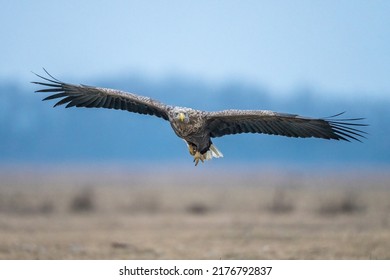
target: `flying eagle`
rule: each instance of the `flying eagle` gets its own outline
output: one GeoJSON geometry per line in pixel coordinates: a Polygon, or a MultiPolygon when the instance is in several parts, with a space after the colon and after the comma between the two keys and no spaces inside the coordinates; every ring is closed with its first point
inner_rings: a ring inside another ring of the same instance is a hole
{"type": "Polygon", "coordinates": [[[206,160],[223,157],[222,153],[212,143],[211,139],[231,134],[248,133],[260,133],[285,136],[289,137],[310,138],[310,137],[348,141],[353,140],[360,141],[364,136],[365,132],[356,128],[366,125],[359,122],[364,118],[344,119],[335,118],[343,113],[327,118],[314,118],[304,117],[294,114],[279,113],[267,110],[226,110],[214,112],[210,112],[175,106],[166,105],[150,98],[118,90],[82,85],[77,85],[61,82],[44,70],[49,77],[34,74],[45,81],[31,83],[48,87],[35,92],[54,93],[42,100],[60,99],[53,107],[66,104],[66,108],[71,107],[103,108],[123,110],[135,113],[153,115],[159,117],[169,122],[177,136],[183,139],[187,145],[195,165],[206,160]]]}

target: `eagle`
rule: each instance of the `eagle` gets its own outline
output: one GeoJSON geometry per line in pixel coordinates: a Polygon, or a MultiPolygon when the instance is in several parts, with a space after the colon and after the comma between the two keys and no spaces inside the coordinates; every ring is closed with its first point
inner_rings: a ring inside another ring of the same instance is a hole
{"type": "Polygon", "coordinates": [[[227,135],[245,133],[259,133],[300,138],[318,138],[348,141],[355,140],[360,142],[366,133],[359,128],[367,125],[360,122],[365,118],[356,118],[342,119],[338,118],[342,113],[326,118],[315,118],[305,117],[295,114],[280,113],[268,110],[240,110],[234,109],[211,112],[176,106],[167,105],[148,97],[113,89],[90,86],[82,84],[78,85],[63,82],[55,78],[44,69],[48,77],[34,74],[43,80],[31,82],[46,88],[34,91],[41,93],[51,93],[42,100],[61,99],[53,106],[66,105],[66,108],[72,107],[103,108],[129,111],[129,112],[155,116],[168,121],[176,135],[184,140],[196,166],[201,162],[215,158],[220,158],[224,156],[213,143],[211,139],[227,135]]]}

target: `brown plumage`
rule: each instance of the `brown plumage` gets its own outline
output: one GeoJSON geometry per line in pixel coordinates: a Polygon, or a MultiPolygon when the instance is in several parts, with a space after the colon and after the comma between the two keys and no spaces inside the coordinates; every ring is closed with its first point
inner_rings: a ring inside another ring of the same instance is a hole
{"type": "Polygon", "coordinates": [[[61,99],[53,106],[66,105],[66,108],[71,107],[102,108],[125,110],[131,112],[156,116],[169,121],[175,133],[187,143],[190,154],[194,157],[195,165],[200,161],[208,160],[214,157],[223,157],[222,153],[212,144],[211,138],[220,137],[225,135],[243,133],[260,133],[285,136],[289,137],[310,138],[310,137],[348,141],[353,140],[360,141],[364,136],[365,132],[356,128],[366,125],[361,123],[362,118],[346,119],[335,118],[342,114],[323,119],[303,117],[298,115],[281,113],[265,110],[227,110],[215,112],[209,112],[174,106],[166,105],[151,98],[116,90],[83,85],[75,85],[61,82],[53,77],[45,70],[48,77],[36,75],[45,81],[32,83],[48,87],[35,92],[55,93],[42,100],[61,99]]]}

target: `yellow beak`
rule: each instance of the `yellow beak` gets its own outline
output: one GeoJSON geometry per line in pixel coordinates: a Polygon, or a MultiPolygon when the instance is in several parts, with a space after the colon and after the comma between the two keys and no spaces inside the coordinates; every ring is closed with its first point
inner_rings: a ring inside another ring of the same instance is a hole
{"type": "Polygon", "coordinates": [[[184,113],[179,113],[179,119],[182,123],[183,121],[184,123],[185,117],[184,113]]]}

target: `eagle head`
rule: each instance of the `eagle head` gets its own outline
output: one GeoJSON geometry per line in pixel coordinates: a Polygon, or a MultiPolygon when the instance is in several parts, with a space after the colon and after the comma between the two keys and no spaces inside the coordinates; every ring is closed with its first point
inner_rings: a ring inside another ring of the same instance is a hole
{"type": "Polygon", "coordinates": [[[180,123],[185,123],[185,124],[189,123],[189,117],[188,110],[187,110],[184,108],[175,108],[172,112],[173,119],[177,122],[180,123]]]}

